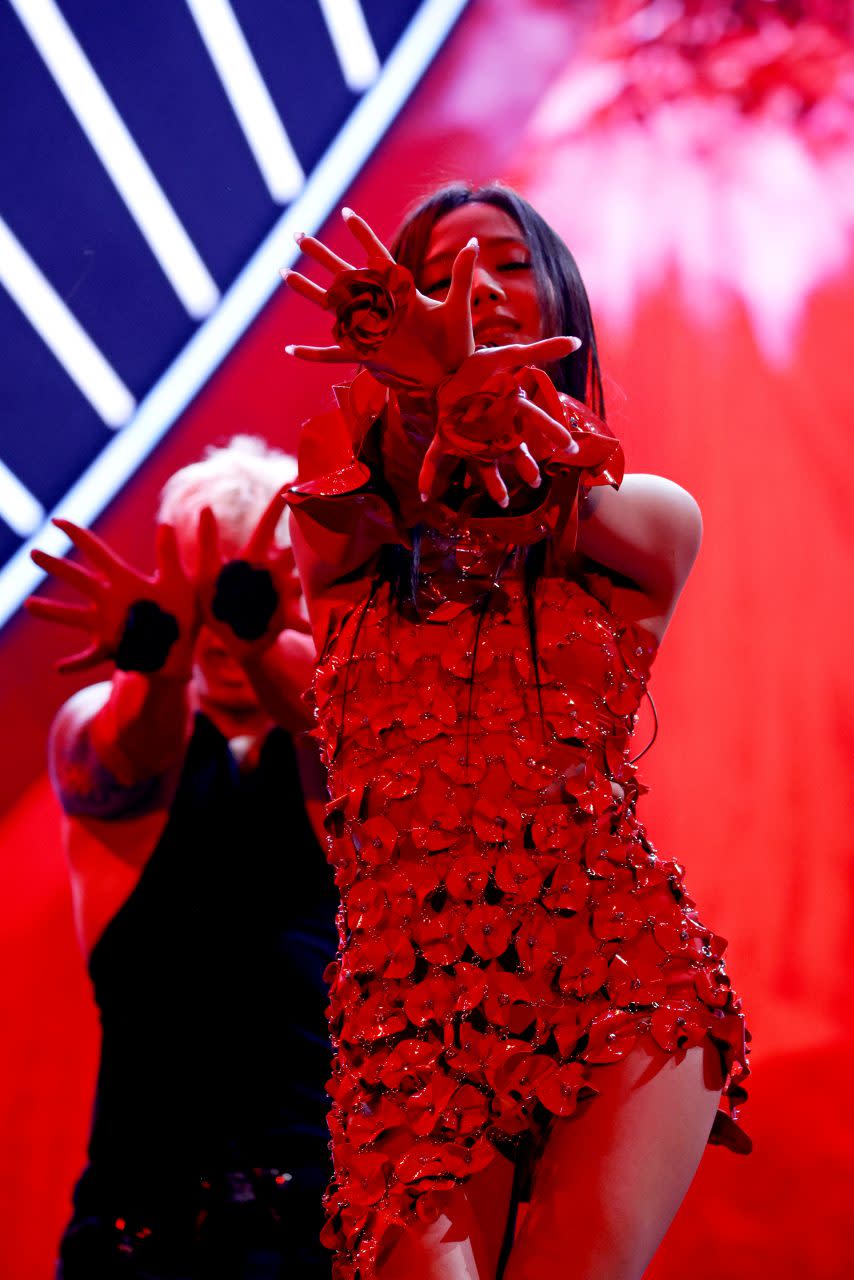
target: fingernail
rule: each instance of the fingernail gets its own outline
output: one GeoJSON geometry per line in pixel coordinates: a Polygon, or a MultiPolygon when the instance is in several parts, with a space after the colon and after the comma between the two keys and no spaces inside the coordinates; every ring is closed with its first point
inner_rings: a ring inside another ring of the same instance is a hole
{"type": "Polygon", "coordinates": [[[348,220],[354,216],[354,212],[351,208],[344,206],[341,210],[342,217],[346,220],[348,220]]]}
{"type": "Polygon", "coordinates": [[[420,494],[420,499],[423,503],[427,503],[429,495],[422,491],[420,494]]]}
{"type": "Polygon", "coordinates": [[[296,231],[293,236],[294,240],[299,246],[302,242],[305,237],[306,233],[302,231],[296,231]]]}
{"type": "Polygon", "coordinates": [[[477,237],[472,237],[467,243],[466,247],[476,249],[474,250],[479,250],[479,241],[477,237]]]}
{"type": "Polygon", "coordinates": [[[296,352],[295,345],[291,344],[285,346],[284,352],[290,356],[294,356],[296,352]]]}
{"type": "Polygon", "coordinates": [[[499,501],[498,504],[501,508],[506,508],[509,504],[509,497],[506,493],[499,501]]]}
{"type": "Polygon", "coordinates": [[[537,489],[541,486],[542,478],[539,473],[533,481],[532,479],[531,486],[532,488],[537,489]]]}
{"type": "Polygon", "coordinates": [[[582,340],[574,336],[570,338],[572,345],[572,351],[578,350],[582,345],[582,340]]]}
{"type": "Polygon", "coordinates": [[[286,282],[291,274],[290,270],[286,268],[280,268],[279,273],[282,280],[286,282]]]}

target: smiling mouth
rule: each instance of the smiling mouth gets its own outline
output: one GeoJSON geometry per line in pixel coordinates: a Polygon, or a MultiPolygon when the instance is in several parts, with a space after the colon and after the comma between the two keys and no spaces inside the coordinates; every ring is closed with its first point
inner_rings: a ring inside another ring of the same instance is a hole
{"type": "Polygon", "coordinates": [[[482,323],[473,329],[475,340],[478,345],[489,347],[504,345],[515,340],[515,336],[519,326],[509,319],[491,320],[487,323],[482,323]]]}

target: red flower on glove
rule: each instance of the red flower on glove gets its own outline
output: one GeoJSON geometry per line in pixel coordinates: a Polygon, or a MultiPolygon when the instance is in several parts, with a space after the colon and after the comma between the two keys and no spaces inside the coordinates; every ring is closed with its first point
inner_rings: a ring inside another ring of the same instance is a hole
{"type": "Polygon", "coordinates": [[[328,291],[325,306],[337,314],[333,329],[335,341],[358,360],[376,353],[399,323],[403,309],[407,306],[414,286],[411,274],[404,268],[393,263],[378,262],[367,268],[340,272],[328,291]]]}
{"type": "Polygon", "coordinates": [[[457,396],[453,376],[438,386],[436,398],[438,422],[437,428],[448,451],[464,458],[487,460],[497,458],[516,449],[524,438],[524,427],[517,413],[519,401],[527,398],[520,373],[500,371],[489,375],[475,391],[457,396]]]}

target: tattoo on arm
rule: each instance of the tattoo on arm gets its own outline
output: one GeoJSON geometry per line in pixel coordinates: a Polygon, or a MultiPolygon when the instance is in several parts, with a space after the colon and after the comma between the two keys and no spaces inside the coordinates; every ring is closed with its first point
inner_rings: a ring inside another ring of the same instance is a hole
{"type": "Polygon", "coordinates": [[[163,797],[165,779],[160,775],[129,786],[120,782],[99,759],[91,743],[88,726],[72,734],[63,734],[63,742],[51,752],[50,773],[54,789],[66,814],[72,817],[92,817],[106,820],[140,814],[158,807],[163,797]]]}

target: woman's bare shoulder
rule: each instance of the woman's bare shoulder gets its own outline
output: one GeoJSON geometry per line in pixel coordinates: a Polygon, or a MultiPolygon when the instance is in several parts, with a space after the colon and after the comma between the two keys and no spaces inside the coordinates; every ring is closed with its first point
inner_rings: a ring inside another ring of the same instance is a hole
{"type": "Polygon", "coordinates": [[[586,512],[605,522],[614,520],[625,526],[628,534],[633,533],[648,550],[659,548],[677,552],[680,560],[684,558],[692,562],[698,552],[702,537],[703,524],[700,506],[691,493],[674,481],[659,475],[644,473],[626,473],[619,490],[603,487],[590,491],[586,512]]]}

